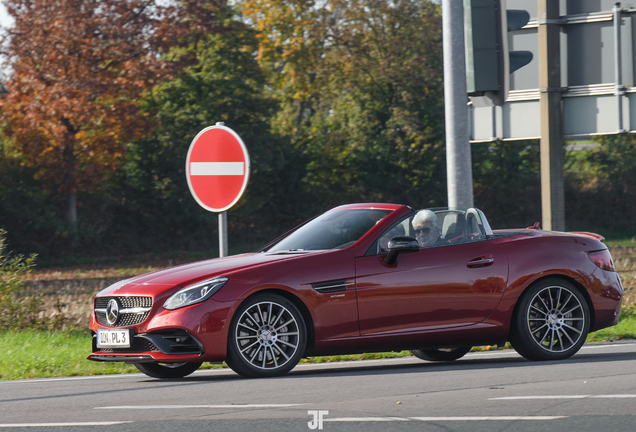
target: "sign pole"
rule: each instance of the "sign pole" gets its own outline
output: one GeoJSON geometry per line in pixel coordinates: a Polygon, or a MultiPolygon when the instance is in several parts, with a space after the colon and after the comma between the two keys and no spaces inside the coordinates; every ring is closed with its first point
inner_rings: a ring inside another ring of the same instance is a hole
{"type": "Polygon", "coordinates": [[[464,7],[462,1],[452,0],[442,0],[443,34],[444,84],[446,132],[448,207],[473,207],[472,161],[469,137],[469,127],[465,56],[464,25],[464,7]]]}
{"type": "Polygon", "coordinates": [[[539,75],[541,128],[540,151],[541,178],[542,228],[546,230],[565,231],[564,178],[563,170],[564,166],[563,118],[561,94],[560,37],[560,3],[552,0],[539,0],[538,5],[539,26],[538,30],[539,48],[539,75]]]}
{"type": "Polygon", "coordinates": [[[228,248],[227,225],[227,210],[218,214],[219,236],[219,256],[224,257],[228,256],[228,248]]]}
{"type": "MultiPolygon", "coordinates": [[[[227,211],[222,211],[224,212],[219,213],[218,217],[219,239],[219,257],[224,257],[228,256],[228,247],[227,224],[227,211]]],[[[223,126],[226,124],[223,122],[216,122],[216,126],[223,126]]]]}
{"type": "Polygon", "coordinates": [[[614,3],[613,11],[614,17],[614,58],[615,62],[614,66],[615,72],[615,92],[617,104],[617,114],[618,125],[617,132],[621,133],[625,132],[623,118],[623,97],[625,94],[625,88],[622,83],[622,51],[621,47],[622,43],[621,38],[621,28],[622,16],[621,2],[614,3]]]}

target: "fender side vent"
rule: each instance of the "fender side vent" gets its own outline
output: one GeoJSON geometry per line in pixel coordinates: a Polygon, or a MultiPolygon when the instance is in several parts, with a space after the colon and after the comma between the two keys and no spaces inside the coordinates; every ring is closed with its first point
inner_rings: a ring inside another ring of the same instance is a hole
{"type": "Polygon", "coordinates": [[[313,289],[321,293],[330,293],[335,292],[346,291],[348,286],[354,285],[354,282],[348,282],[344,280],[339,280],[331,281],[316,283],[312,284],[313,289]]]}

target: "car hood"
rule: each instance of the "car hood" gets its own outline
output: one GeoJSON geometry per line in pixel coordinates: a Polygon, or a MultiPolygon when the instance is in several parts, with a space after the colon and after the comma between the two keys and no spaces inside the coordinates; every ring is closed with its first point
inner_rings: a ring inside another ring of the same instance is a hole
{"type": "Polygon", "coordinates": [[[125,295],[132,293],[139,294],[145,290],[150,295],[156,292],[158,288],[164,289],[177,286],[187,286],[217,276],[230,276],[240,271],[266,265],[276,262],[293,260],[307,256],[326,253],[331,251],[299,251],[295,252],[249,253],[222,258],[218,258],[186,264],[145,274],[118,282],[101,291],[97,296],[125,295]]]}

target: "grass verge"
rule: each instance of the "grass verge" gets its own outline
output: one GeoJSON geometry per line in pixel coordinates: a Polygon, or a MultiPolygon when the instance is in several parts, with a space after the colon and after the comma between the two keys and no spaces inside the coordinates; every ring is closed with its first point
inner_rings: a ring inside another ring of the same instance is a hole
{"type": "Polygon", "coordinates": [[[134,372],[138,370],[135,367],[121,363],[102,363],[87,361],[86,356],[91,352],[91,337],[89,331],[47,331],[25,330],[4,332],[0,333],[0,379],[5,380],[52,377],[108,374],[134,372]]]}
{"type": "MultiPolygon", "coordinates": [[[[134,366],[121,363],[112,363],[92,362],[85,359],[90,352],[91,338],[89,331],[44,331],[28,330],[26,331],[0,332],[0,379],[2,380],[112,374],[138,372],[134,366]]],[[[636,312],[632,308],[622,313],[618,325],[590,334],[586,342],[614,341],[624,339],[636,339],[636,312]]],[[[300,363],[318,363],[387,358],[405,357],[411,354],[407,351],[399,352],[371,353],[352,355],[314,357],[303,359],[300,363]]],[[[473,351],[499,349],[495,347],[487,346],[485,347],[474,347],[473,351]]],[[[202,368],[217,368],[222,366],[205,363],[202,368]]],[[[508,343],[505,348],[510,348],[508,343]]]]}
{"type": "Polygon", "coordinates": [[[588,335],[587,342],[592,342],[615,341],[625,339],[636,339],[636,309],[631,308],[622,311],[618,324],[615,326],[603,329],[588,335]]]}

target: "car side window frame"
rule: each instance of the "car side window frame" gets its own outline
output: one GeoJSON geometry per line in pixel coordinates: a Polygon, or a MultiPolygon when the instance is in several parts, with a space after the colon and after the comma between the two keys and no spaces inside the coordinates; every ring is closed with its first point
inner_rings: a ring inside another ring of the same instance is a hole
{"type": "MultiPolygon", "coordinates": [[[[442,239],[443,241],[421,249],[430,249],[440,247],[452,246],[478,242],[489,240],[492,236],[492,230],[483,213],[478,209],[474,208],[464,209],[463,215],[466,219],[465,233],[459,241],[451,242],[452,239],[442,239]],[[474,221],[475,227],[469,227],[468,224],[474,221]],[[476,228],[479,232],[478,234],[473,232],[472,228],[476,228]]],[[[394,223],[379,236],[370,247],[365,254],[365,256],[385,255],[389,251],[382,250],[380,240],[387,234],[408,219],[413,219],[420,210],[414,212],[406,215],[394,223]]],[[[409,233],[403,234],[408,236],[415,237],[412,231],[412,223],[409,222],[409,233]]],[[[438,207],[437,210],[431,209],[437,214],[442,210],[438,207]]]]}

